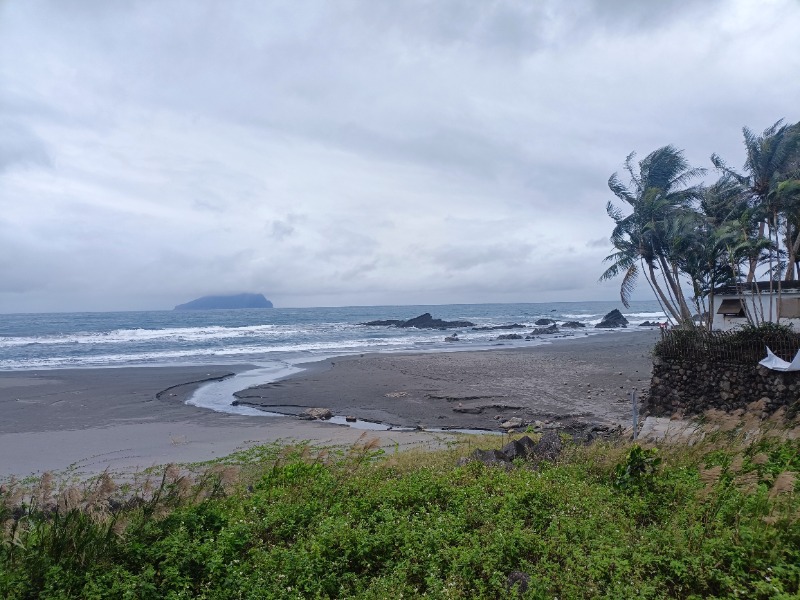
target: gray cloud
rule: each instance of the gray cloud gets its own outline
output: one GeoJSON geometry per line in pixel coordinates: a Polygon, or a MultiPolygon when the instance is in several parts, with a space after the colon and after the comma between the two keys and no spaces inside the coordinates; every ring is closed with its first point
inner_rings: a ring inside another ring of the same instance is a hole
{"type": "Polygon", "coordinates": [[[757,4],[741,0],[641,2],[637,0],[514,0],[306,1],[293,3],[247,0],[226,2],[137,0],[129,2],[29,0],[0,3],[0,222],[3,249],[0,310],[167,308],[200,293],[261,290],[279,305],[575,300],[616,297],[616,283],[596,283],[608,251],[607,180],[632,149],[644,154],[669,142],[685,149],[691,162],[708,166],[708,155],[717,151],[735,165],[742,161],[741,126],[761,129],[781,117],[796,121],[800,81],[785,76],[800,70],[794,23],[800,7],[794,0],[757,4]],[[780,94],[765,94],[777,81],[782,82],[780,94]]]}

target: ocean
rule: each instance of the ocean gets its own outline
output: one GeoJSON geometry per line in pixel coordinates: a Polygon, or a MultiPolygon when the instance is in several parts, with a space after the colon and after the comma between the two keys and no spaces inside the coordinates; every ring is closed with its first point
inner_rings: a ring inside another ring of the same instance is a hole
{"type": "Polygon", "coordinates": [[[315,308],[284,308],[240,310],[61,313],[0,315],[0,370],[220,364],[291,365],[338,355],[371,352],[424,351],[447,351],[519,346],[548,343],[552,336],[543,336],[536,340],[497,341],[497,336],[511,331],[475,331],[470,328],[447,331],[364,326],[363,322],[387,319],[407,319],[429,312],[435,318],[470,321],[481,327],[511,324],[515,323],[532,327],[536,320],[542,318],[585,323],[586,329],[562,330],[561,337],[603,334],[593,326],[608,312],[617,307],[628,319],[632,330],[645,320],[664,320],[664,315],[656,302],[633,302],[630,309],[624,309],[619,302],[576,302],[570,303],[473,304],[315,308]],[[444,338],[456,331],[460,339],[454,343],[445,342],[444,338]]]}
{"type": "MultiPolygon", "coordinates": [[[[234,392],[285,377],[302,370],[302,363],[343,355],[375,352],[458,351],[517,347],[552,343],[554,339],[603,334],[609,330],[593,328],[611,310],[618,307],[630,322],[628,331],[635,331],[641,322],[665,320],[657,302],[635,302],[626,310],[616,302],[584,302],[576,303],[468,304],[424,306],[377,306],[321,308],[284,308],[241,310],[110,312],[0,315],[0,371],[151,366],[253,365],[230,378],[199,387],[187,403],[214,411],[264,417],[280,415],[233,404],[234,392]],[[578,321],[587,327],[561,330],[559,334],[543,335],[531,340],[497,340],[499,335],[523,331],[477,331],[469,327],[444,331],[362,325],[368,321],[412,318],[428,312],[435,318],[473,322],[478,327],[518,324],[533,328],[535,320],[545,318],[559,322],[578,321]],[[444,340],[455,332],[459,336],[457,343],[444,340]]],[[[359,421],[349,426],[366,429],[389,428],[385,425],[359,421]]]]}

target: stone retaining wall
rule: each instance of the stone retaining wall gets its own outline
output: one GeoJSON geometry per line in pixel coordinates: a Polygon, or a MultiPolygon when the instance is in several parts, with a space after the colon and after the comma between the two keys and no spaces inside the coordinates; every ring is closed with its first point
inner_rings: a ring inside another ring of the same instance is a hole
{"type": "Polygon", "coordinates": [[[710,408],[722,409],[728,412],[746,408],[748,404],[764,399],[764,412],[771,413],[784,405],[795,411],[800,405],[800,372],[778,372],[769,370],[759,365],[724,364],[691,360],[674,360],[668,361],[655,356],[649,396],[645,401],[644,411],[657,416],[667,416],[679,411],[688,415],[701,413],[710,408]]]}

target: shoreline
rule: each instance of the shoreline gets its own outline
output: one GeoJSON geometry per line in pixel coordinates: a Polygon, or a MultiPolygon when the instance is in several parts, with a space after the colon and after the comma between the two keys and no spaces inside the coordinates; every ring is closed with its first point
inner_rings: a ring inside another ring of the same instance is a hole
{"type": "MultiPolygon", "coordinates": [[[[645,389],[649,383],[649,351],[657,337],[657,331],[627,331],[556,340],[552,343],[528,347],[436,352],[351,354],[297,364],[302,371],[237,393],[267,410],[278,403],[295,405],[289,414],[298,414],[306,407],[328,407],[336,414],[412,428],[447,429],[498,429],[497,414],[553,421],[568,418],[618,424],[629,411],[629,402],[612,395],[612,385],[645,389]],[[252,398],[254,389],[267,398],[252,398]],[[489,397],[496,408],[485,408],[489,397]]],[[[0,477],[71,468],[86,474],[104,470],[144,468],[169,462],[195,462],[217,458],[253,444],[306,440],[324,445],[351,444],[365,433],[392,448],[415,444],[440,444],[452,435],[433,431],[365,430],[318,421],[303,421],[295,417],[251,416],[217,412],[185,403],[203,383],[256,369],[257,365],[228,365],[93,368],[0,372],[0,477]]]]}

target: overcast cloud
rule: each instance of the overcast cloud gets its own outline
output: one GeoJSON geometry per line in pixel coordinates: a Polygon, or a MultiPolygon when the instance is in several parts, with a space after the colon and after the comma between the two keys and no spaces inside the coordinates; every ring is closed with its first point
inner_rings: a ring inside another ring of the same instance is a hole
{"type": "MultiPolygon", "coordinates": [[[[608,300],[617,298],[619,282],[598,284],[611,226],[604,204],[612,198],[606,182],[631,150],[642,156],[670,142],[683,149],[694,165],[710,167],[708,156],[715,151],[737,166],[743,162],[741,126],[760,131],[778,119],[800,121],[800,2],[796,0],[739,1],[543,0],[291,0],[128,0],[0,0],[0,312],[160,309],[210,293],[262,292],[278,306],[608,300]]],[[[650,299],[645,285],[638,298],[650,299]]]]}

